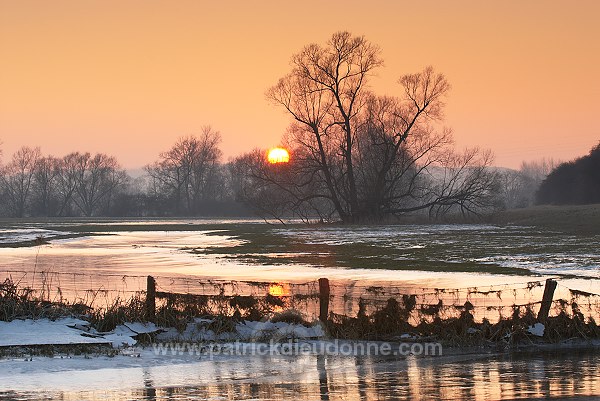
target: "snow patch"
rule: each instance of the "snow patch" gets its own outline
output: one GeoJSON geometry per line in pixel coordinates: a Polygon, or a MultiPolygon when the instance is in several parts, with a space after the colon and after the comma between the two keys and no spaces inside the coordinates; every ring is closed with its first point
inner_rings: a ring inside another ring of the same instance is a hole
{"type": "Polygon", "coordinates": [[[54,237],[62,235],[71,234],[71,232],[67,232],[51,230],[31,228],[27,228],[25,229],[8,229],[0,230],[0,244],[9,244],[28,241],[33,241],[39,238],[47,239],[51,239],[54,237]]]}
{"type": "Polygon", "coordinates": [[[529,326],[528,331],[531,334],[540,337],[544,337],[545,327],[542,323],[537,323],[532,326],[529,326]]]}
{"type": "Polygon", "coordinates": [[[212,320],[208,319],[195,319],[194,322],[188,324],[184,331],[180,333],[174,329],[168,329],[158,334],[156,338],[157,341],[185,341],[196,342],[219,341],[268,341],[272,339],[278,340],[293,339],[315,339],[325,337],[325,332],[319,323],[309,327],[299,324],[280,322],[275,323],[268,321],[244,321],[236,324],[231,331],[219,332],[215,332],[212,327],[212,320]]]}
{"type": "Polygon", "coordinates": [[[125,328],[126,327],[133,332],[137,334],[148,334],[156,332],[160,330],[154,323],[147,323],[135,322],[133,323],[124,323],[125,328]]]}
{"type": "Polygon", "coordinates": [[[92,344],[105,344],[109,341],[101,337],[82,335],[82,331],[72,327],[85,327],[88,323],[82,320],[73,318],[62,318],[54,321],[46,319],[33,320],[29,319],[25,320],[14,320],[10,322],[0,322],[0,346],[20,346],[43,345],[92,344]]]}
{"type": "Polygon", "coordinates": [[[156,333],[156,341],[174,341],[206,342],[223,341],[260,341],[298,339],[316,339],[325,337],[324,329],[318,323],[310,327],[292,323],[263,321],[248,321],[240,322],[233,326],[231,331],[215,332],[212,319],[196,319],[188,325],[182,333],[173,328],[165,329],[157,327],[154,323],[127,323],[118,326],[110,332],[99,332],[92,328],[88,322],[73,318],[62,318],[52,321],[47,319],[31,320],[16,320],[9,322],[0,322],[0,346],[64,345],[75,344],[111,344],[116,348],[127,347],[137,345],[137,335],[156,333]]]}

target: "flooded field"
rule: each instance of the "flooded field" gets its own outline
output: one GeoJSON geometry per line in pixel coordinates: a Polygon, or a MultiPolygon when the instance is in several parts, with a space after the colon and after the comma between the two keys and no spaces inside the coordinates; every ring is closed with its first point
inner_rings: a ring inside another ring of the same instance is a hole
{"type": "Polygon", "coordinates": [[[525,227],[501,227],[481,225],[412,225],[390,226],[306,226],[302,225],[272,226],[256,221],[166,220],[119,221],[76,221],[58,224],[54,223],[4,224],[0,232],[0,270],[72,272],[107,272],[136,275],[180,275],[232,279],[299,281],[320,278],[369,281],[398,281],[431,287],[464,287],[480,284],[483,277],[489,285],[528,281],[531,277],[556,276],[568,279],[570,284],[583,291],[597,292],[600,275],[600,237],[560,233],[525,227]]]}
{"type": "MultiPolygon", "coordinates": [[[[462,288],[474,286],[512,284],[557,277],[562,285],[596,294],[600,293],[600,237],[553,232],[524,227],[502,227],[483,225],[311,226],[296,225],[274,226],[251,220],[227,221],[194,220],[91,221],[4,223],[0,226],[0,273],[17,277],[24,272],[44,271],[71,274],[74,287],[99,286],[88,277],[95,274],[108,278],[101,285],[108,289],[121,281],[122,276],[139,277],[141,289],[146,275],[181,278],[304,282],[322,277],[340,281],[409,286],[416,288],[462,288]]],[[[0,359],[0,399],[88,399],[145,400],[178,399],[234,399],[369,400],[421,398],[473,400],[556,398],[585,399],[600,393],[600,353],[589,350],[585,352],[485,355],[447,355],[439,357],[405,358],[347,357],[335,356],[272,357],[245,356],[211,360],[195,357],[160,359],[154,356],[60,360],[39,358],[35,361],[0,359]]]]}

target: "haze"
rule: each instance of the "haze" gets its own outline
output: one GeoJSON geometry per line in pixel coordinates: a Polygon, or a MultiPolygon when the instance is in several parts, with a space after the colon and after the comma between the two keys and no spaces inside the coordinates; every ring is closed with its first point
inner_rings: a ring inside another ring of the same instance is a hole
{"type": "Polygon", "coordinates": [[[265,99],[264,91],[289,71],[289,57],[310,42],[324,43],[334,31],[345,30],[362,35],[382,48],[385,65],[370,84],[377,92],[393,95],[401,88],[395,83],[401,74],[419,71],[428,64],[446,75],[453,88],[447,102],[446,123],[453,128],[458,147],[477,146],[494,150],[496,166],[518,167],[521,161],[548,157],[565,160],[585,154],[599,141],[600,67],[600,2],[594,1],[419,2],[357,1],[252,2],[162,1],[0,1],[0,142],[5,158],[22,145],[41,146],[43,153],[61,156],[73,150],[113,154],[127,168],[137,168],[153,161],[179,137],[197,132],[206,124],[222,132],[225,159],[257,147],[265,148],[276,145],[290,122],[288,116],[265,99]]]}

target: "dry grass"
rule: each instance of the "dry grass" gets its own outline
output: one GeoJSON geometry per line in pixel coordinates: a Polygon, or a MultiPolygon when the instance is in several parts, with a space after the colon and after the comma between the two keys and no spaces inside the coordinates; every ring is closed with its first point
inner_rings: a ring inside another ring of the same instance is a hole
{"type": "Polygon", "coordinates": [[[90,298],[87,304],[81,301],[77,302],[71,302],[62,298],[50,300],[42,293],[41,295],[32,288],[24,286],[8,277],[4,282],[0,283],[0,321],[11,321],[17,319],[47,319],[54,320],[61,317],[70,316],[81,318],[91,322],[98,331],[110,331],[120,324],[133,321],[145,321],[145,293],[137,293],[128,299],[115,298],[107,307],[93,307],[94,299],[90,298]]]}
{"type": "Polygon", "coordinates": [[[332,337],[359,340],[399,340],[404,333],[420,340],[433,340],[440,341],[452,346],[498,345],[512,346],[543,341],[553,343],[572,338],[585,339],[600,338],[600,328],[592,318],[585,318],[575,301],[568,302],[563,300],[555,301],[563,309],[554,317],[550,317],[544,322],[546,330],[543,338],[537,337],[528,332],[528,328],[538,322],[532,307],[514,306],[511,316],[503,318],[494,324],[485,319],[481,322],[475,322],[472,312],[474,307],[468,301],[461,307],[452,306],[460,312],[456,317],[443,317],[443,308],[442,304],[417,307],[407,297],[401,303],[391,297],[385,306],[368,315],[364,311],[364,307],[360,307],[356,317],[331,314],[327,326],[328,331],[332,337]],[[415,313],[419,318],[418,323],[414,325],[410,324],[408,316],[415,313]]]}
{"type": "Polygon", "coordinates": [[[75,315],[84,315],[90,311],[90,307],[82,303],[68,303],[61,300],[53,302],[36,295],[35,291],[31,288],[22,286],[7,277],[4,282],[0,283],[0,321],[9,321],[20,318],[26,318],[37,319],[44,318],[55,319],[62,316],[75,315]]]}
{"type": "Polygon", "coordinates": [[[86,317],[90,322],[98,331],[103,332],[111,331],[119,325],[128,322],[146,322],[145,294],[141,292],[135,294],[129,299],[116,298],[110,305],[104,308],[99,308],[91,309],[86,317]]]}

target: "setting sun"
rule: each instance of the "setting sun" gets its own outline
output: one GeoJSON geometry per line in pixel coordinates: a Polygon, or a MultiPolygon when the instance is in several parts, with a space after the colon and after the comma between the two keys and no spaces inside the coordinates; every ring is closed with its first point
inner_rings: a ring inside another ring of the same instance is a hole
{"type": "Polygon", "coordinates": [[[267,158],[269,163],[273,164],[280,163],[288,163],[289,161],[289,153],[286,149],[278,147],[269,150],[267,158]]]}

